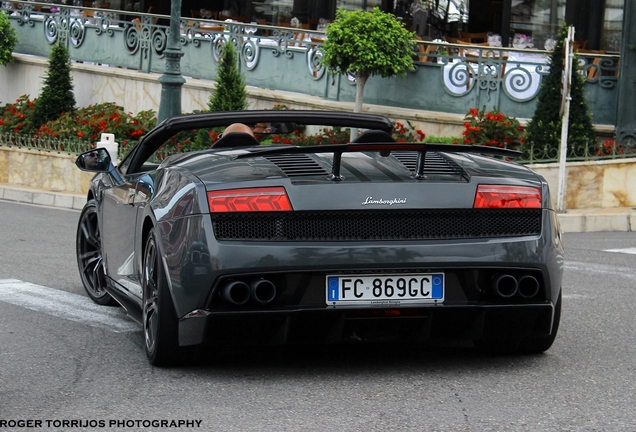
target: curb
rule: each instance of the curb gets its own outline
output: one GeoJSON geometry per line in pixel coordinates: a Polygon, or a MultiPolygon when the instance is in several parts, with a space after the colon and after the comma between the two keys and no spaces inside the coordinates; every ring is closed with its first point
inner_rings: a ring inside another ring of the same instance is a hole
{"type": "Polygon", "coordinates": [[[564,213],[557,213],[562,232],[597,232],[610,231],[627,232],[636,231],[636,208],[624,207],[622,208],[608,208],[578,209],[568,210],[564,213]]]}
{"type": "Polygon", "coordinates": [[[71,194],[65,193],[44,191],[23,187],[9,187],[5,185],[0,185],[0,199],[8,201],[33,204],[59,208],[81,210],[86,202],[86,196],[77,194],[71,194]]]}

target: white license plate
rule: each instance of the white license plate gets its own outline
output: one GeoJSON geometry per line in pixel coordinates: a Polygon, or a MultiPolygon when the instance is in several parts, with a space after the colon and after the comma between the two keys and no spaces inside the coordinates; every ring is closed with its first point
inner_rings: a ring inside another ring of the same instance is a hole
{"type": "Polygon", "coordinates": [[[358,274],[348,275],[327,275],[327,304],[332,306],[343,305],[368,305],[381,307],[386,306],[391,307],[427,303],[435,303],[444,301],[444,273],[438,273],[425,274],[362,275],[358,274]]]}

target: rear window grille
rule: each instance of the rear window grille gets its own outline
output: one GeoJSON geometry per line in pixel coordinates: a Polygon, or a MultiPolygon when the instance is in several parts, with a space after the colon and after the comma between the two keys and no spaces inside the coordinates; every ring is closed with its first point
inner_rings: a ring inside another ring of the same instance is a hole
{"type": "Polygon", "coordinates": [[[317,242],[338,241],[411,240],[462,238],[488,238],[537,235],[541,232],[541,209],[492,209],[472,209],[438,210],[369,211],[327,211],[211,214],[216,239],[223,241],[312,241],[317,242]]]}

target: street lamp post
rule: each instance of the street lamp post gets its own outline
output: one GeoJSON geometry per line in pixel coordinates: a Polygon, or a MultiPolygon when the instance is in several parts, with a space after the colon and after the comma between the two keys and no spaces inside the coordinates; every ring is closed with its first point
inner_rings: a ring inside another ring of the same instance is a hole
{"type": "Polygon", "coordinates": [[[158,79],[162,86],[158,117],[158,123],[167,118],[182,114],[181,107],[181,88],[185,81],[180,71],[180,58],[184,55],[180,48],[180,40],[181,0],[171,0],[171,15],[167,47],[164,53],[166,60],[165,73],[158,79]]]}

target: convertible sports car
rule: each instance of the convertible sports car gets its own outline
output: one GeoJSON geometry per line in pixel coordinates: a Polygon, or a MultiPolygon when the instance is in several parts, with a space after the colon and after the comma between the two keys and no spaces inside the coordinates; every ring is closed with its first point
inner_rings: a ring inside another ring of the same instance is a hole
{"type": "Polygon", "coordinates": [[[272,110],[195,114],[167,119],[150,132],[115,167],[106,148],[80,155],[76,165],[95,173],[77,229],[77,257],[81,279],[89,296],[99,304],[121,303],[131,317],[143,325],[147,357],[153,365],[168,365],[190,361],[202,344],[209,348],[250,344],[323,343],[375,341],[404,341],[415,344],[430,339],[467,339],[483,350],[502,353],[535,353],[547,350],[555,339],[560,321],[563,253],[557,216],[551,207],[547,182],[528,168],[508,161],[519,153],[492,147],[395,142],[391,136],[392,123],[383,116],[337,112],[272,110]],[[225,133],[209,147],[201,144],[233,122],[275,130],[274,135],[256,135],[262,142],[246,133],[225,133]],[[329,145],[308,145],[328,141],[329,145]]]}

